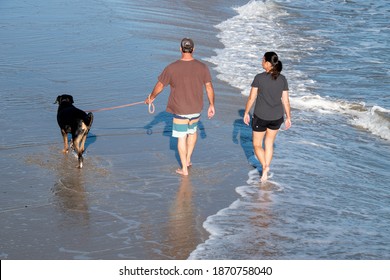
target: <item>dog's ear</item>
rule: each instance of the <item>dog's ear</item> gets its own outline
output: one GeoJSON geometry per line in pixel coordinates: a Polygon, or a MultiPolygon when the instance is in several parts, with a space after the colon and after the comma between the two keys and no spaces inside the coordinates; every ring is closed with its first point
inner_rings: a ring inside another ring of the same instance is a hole
{"type": "Polygon", "coordinates": [[[68,97],[69,97],[69,101],[72,105],[74,103],[73,98],[70,94],[68,97]]]}
{"type": "Polygon", "coordinates": [[[61,95],[57,96],[56,101],[52,104],[60,104],[60,102],[61,96],[59,96],[61,95]]]}

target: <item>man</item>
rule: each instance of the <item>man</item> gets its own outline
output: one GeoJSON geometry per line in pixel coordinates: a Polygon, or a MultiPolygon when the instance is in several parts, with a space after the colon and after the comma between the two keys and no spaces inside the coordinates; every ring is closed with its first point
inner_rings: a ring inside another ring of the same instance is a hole
{"type": "Polygon", "coordinates": [[[197,139],[197,127],[203,107],[203,88],[205,87],[209,103],[208,114],[209,119],[213,117],[215,113],[214,100],[214,91],[211,76],[208,67],[203,63],[193,58],[194,42],[189,38],[184,38],[181,42],[181,59],[169,64],[160,75],[156,84],[151,94],[145,99],[145,104],[151,104],[157,96],[165,87],[170,84],[170,97],[169,95],[166,111],[173,114],[172,137],[178,138],[178,151],[182,167],[176,170],[177,173],[186,176],[188,175],[188,167],[192,165],[191,158],[197,139]]]}

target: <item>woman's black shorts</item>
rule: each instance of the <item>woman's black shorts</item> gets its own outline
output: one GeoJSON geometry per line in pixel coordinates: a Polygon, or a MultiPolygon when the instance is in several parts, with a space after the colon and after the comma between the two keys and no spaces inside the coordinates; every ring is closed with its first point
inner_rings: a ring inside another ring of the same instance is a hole
{"type": "Polygon", "coordinates": [[[268,129],[266,128],[273,130],[277,130],[280,128],[284,121],[284,119],[283,117],[277,120],[273,120],[269,121],[270,120],[265,120],[258,118],[255,114],[252,119],[252,127],[253,131],[262,132],[266,131],[268,129]]]}

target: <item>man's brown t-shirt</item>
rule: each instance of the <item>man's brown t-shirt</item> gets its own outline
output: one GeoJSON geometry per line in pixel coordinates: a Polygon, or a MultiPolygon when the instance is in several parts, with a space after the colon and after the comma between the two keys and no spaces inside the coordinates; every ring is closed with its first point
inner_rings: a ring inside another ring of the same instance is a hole
{"type": "Polygon", "coordinates": [[[203,88],[206,83],[211,82],[211,76],[207,65],[195,59],[194,60],[188,61],[178,60],[167,66],[157,79],[165,86],[170,85],[171,89],[166,111],[175,114],[181,114],[179,115],[200,113],[203,108],[203,88]]]}

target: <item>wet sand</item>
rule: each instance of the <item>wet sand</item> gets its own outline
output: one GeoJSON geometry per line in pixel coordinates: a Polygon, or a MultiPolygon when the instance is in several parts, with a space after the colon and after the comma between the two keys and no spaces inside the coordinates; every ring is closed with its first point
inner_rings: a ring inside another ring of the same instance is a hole
{"type": "MultiPolygon", "coordinates": [[[[1,202],[1,259],[186,259],[199,243],[209,237],[201,225],[208,216],[229,205],[235,198],[234,187],[240,184],[240,178],[245,178],[247,170],[244,155],[241,163],[228,161],[236,153],[243,153],[240,146],[233,143],[225,143],[219,139],[226,129],[218,127],[219,120],[205,121],[204,127],[200,134],[189,176],[183,177],[175,173],[178,163],[174,142],[165,130],[166,123],[160,124],[161,128],[151,128],[140,130],[120,130],[116,133],[101,135],[92,135],[88,138],[84,169],[78,169],[75,154],[62,155],[61,150],[60,134],[57,143],[1,150],[2,191],[1,202]]],[[[166,114],[162,112],[154,116],[162,115],[166,114]]]]}

